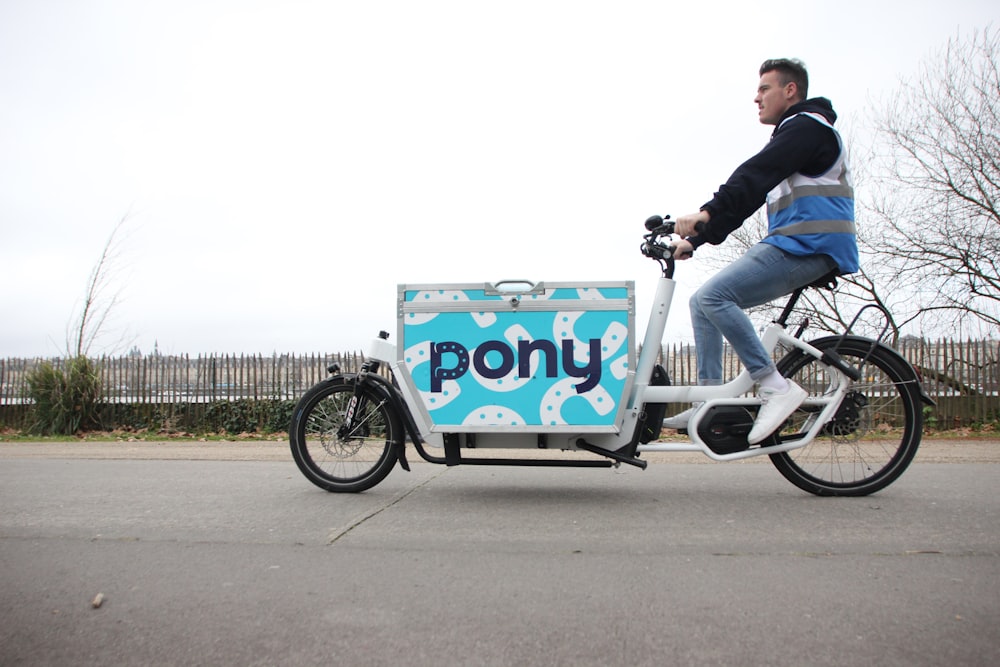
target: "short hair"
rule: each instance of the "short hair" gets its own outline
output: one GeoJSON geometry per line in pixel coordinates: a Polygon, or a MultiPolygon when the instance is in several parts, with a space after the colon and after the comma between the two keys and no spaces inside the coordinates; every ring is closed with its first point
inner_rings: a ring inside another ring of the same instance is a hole
{"type": "Polygon", "coordinates": [[[782,86],[784,86],[791,82],[795,83],[803,101],[808,98],[808,74],[805,65],[801,60],[795,59],[768,59],[760,66],[759,75],[762,76],[769,71],[777,71],[779,75],[779,80],[782,86]]]}

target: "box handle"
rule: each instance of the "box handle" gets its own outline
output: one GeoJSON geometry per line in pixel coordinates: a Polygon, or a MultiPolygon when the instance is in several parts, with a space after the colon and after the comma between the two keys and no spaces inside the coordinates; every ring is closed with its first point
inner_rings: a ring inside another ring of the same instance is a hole
{"type": "Polygon", "coordinates": [[[520,279],[505,279],[492,284],[486,283],[484,287],[484,294],[488,296],[499,296],[533,294],[545,294],[545,289],[544,282],[533,283],[532,281],[520,279]]]}

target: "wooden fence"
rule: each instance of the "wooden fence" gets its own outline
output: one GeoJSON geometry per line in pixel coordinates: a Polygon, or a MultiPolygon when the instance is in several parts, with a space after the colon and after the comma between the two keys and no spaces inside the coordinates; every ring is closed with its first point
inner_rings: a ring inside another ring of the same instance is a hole
{"type": "Polygon", "coordinates": [[[1000,420],[1000,341],[988,340],[959,342],[952,340],[929,341],[906,339],[897,348],[918,371],[922,379],[924,388],[937,404],[928,414],[928,419],[936,428],[949,429],[1000,420]]]}
{"type": "MultiPolygon", "coordinates": [[[[153,355],[97,359],[106,405],[107,421],[118,425],[122,414],[153,415],[164,422],[175,422],[182,417],[181,428],[192,428],[208,406],[222,402],[245,401],[294,401],[319,380],[328,376],[328,367],[336,362],[344,373],[358,370],[363,362],[362,353],[300,355],[200,355],[196,357],[153,355]]],[[[66,360],[56,359],[0,359],[0,426],[21,430],[29,426],[31,402],[28,398],[28,374],[40,363],[47,360],[60,369],[66,360]]]]}
{"type": "MultiPolygon", "coordinates": [[[[337,362],[343,372],[357,371],[364,359],[360,352],[348,353],[300,355],[271,355],[128,356],[98,359],[106,400],[110,405],[153,406],[166,418],[172,417],[176,406],[207,405],[221,401],[252,400],[295,400],[311,386],[328,375],[327,366],[337,362]]],[[[905,339],[898,347],[901,354],[920,371],[926,390],[939,404],[929,412],[930,421],[939,428],[952,428],[1000,420],[1000,341],[966,341],[905,339]]],[[[42,359],[6,359],[0,361],[0,426],[17,429],[26,427],[30,407],[27,391],[27,375],[42,359]]],[[[675,385],[696,382],[696,364],[692,345],[677,345],[664,349],[661,360],[675,385]]],[[[738,358],[727,350],[724,371],[731,377],[740,371],[738,358]]],[[[58,367],[64,362],[60,359],[50,359],[58,367]]]]}

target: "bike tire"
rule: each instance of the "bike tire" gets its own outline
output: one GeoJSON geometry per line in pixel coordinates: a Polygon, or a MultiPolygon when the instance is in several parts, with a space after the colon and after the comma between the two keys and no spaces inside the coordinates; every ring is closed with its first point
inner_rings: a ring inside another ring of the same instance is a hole
{"type": "Polygon", "coordinates": [[[310,482],[329,492],[354,493],[366,490],[381,482],[395,466],[397,459],[395,448],[404,436],[401,422],[393,406],[381,393],[363,384],[356,388],[354,382],[341,376],[317,384],[304,394],[294,410],[289,432],[291,451],[298,468],[310,482]],[[350,402],[356,394],[358,398],[353,426],[348,433],[345,424],[350,402]]]}
{"type": "MultiPolygon", "coordinates": [[[[923,419],[919,387],[916,376],[909,364],[894,352],[868,339],[857,337],[828,337],[810,343],[821,350],[835,349],[843,360],[861,371],[863,377],[854,382],[835,419],[828,423],[810,444],[798,449],[770,455],[771,461],[784,477],[801,489],[820,496],[865,496],[879,491],[898,479],[914,458],[922,436],[923,419]]],[[[829,387],[832,374],[828,367],[812,356],[796,350],[778,362],[778,370],[815,396],[825,394],[829,387]]],[[[817,414],[800,408],[779,433],[783,436],[806,431],[817,414]]]]}

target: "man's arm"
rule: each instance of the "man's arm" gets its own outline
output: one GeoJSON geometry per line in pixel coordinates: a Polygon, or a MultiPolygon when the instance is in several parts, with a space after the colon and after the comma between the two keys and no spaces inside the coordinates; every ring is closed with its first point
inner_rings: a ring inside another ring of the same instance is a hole
{"type": "MultiPolygon", "coordinates": [[[[690,240],[695,248],[704,243],[719,244],[765,203],[767,193],[785,179],[797,172],[813,175],[823,173],[836,161],[840,148],[836,136],[832,130],[811,118],[798,115],[780,126],[763,149],[738,167],[710,201],[704,205],[694,227],[696,235],[690,240]]],[[[692,216],[682,216],[679,221],[692,216]]]]}

